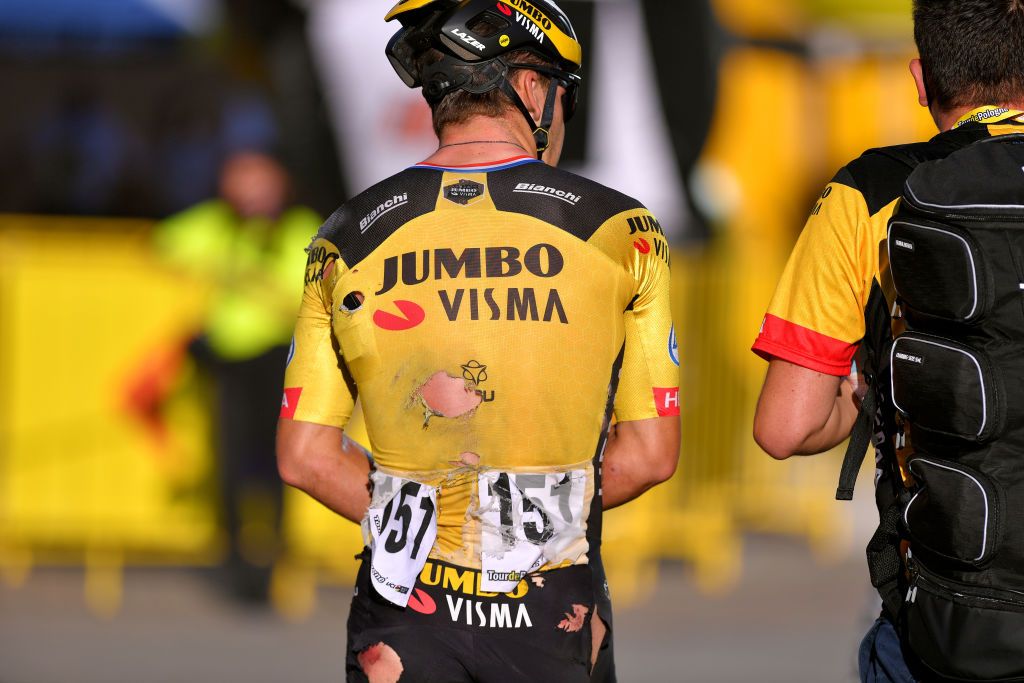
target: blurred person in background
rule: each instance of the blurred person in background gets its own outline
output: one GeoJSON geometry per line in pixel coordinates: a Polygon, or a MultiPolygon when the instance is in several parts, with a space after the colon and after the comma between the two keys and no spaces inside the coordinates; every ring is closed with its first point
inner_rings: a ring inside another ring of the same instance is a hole
{"type": "Polygon", "coordinates": [[[228,157],[221,172],[220,197],[201,203],[164,221],[157,227],[154,240],[157,253],[169,265],[192,276],[209,288],[207,310],[201,333],[189,344],[189,352],[213,381],[216,445],[225,525],[229,542],[226,562],[228,589],[241,600],[263,602],[268,596],[270,573],[278,552],[282,491],[276,468],[274,448],[274,421],[279,410],[279,392],[301,289],[298,284],[305,264],[300,254],[320,225],[320,218],[312,209],[292,204],[289,174],[273,156],[259,151],[239,151],[228,157]]]}
{"type": "Polygon", "coordinates": [[[355,197],[330,218],[309,250],[305,291],[277,434],[281,478],[362,527],[367,544],[350,614],[347,668],[349,681],[444,681],[612,680],[611,607],[600,554],[601,510],[624,504],[673,475],[679,448],[678,366],[673,356],[667,240],[659,223],[638,201],[578,176],[557,169],[567,121],[575,110],[582,50],[570,21],[553,1],[404,0],[387,15],[403,24],[386,52],[407,86],[424,89],[441,146],[429,158],[355,197]],[[374,461],[347,445],[342,435],[358,393],[363,405],[374,461]]]}
{"type": "Polygon", "coordinates": [[[824,452],[852,436],[836,497],[851,499],[857,470],[872,439],[876,448],[876,496],[881,522],[867,549],[872,582],[882,596],[883,612],[863,641],[858,657],[863,682],[1024,680],[1024,546],[1022,494],[1020,388],[1022,380],[1020,302],[1020,220],[1024,219],[1024,147],[1017,136],[1024,133],[1024,5],[1019,0],[915,0],[915,35],[920,57],[909,66],[921,105],[927,107],[941,133],[930,141],[869,151],[840,170],[821,196],[793,252],[753,348],[770,363],[754,422],[754,438],[775,459],[824,452]]]}

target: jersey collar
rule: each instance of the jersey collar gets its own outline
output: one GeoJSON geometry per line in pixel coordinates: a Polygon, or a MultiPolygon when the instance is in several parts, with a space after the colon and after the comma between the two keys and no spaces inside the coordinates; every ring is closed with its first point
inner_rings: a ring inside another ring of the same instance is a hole
{"type": "Polygon", "coordinates": [[[533,163],[541,163],[537,158],[529,156],[518,156],[502,160],[478,164],[474,164],[451,166],[444,166],[426,163],[417,164],[411,168],[419,168],[452,172],[490,173],[533,163]]]}
{"type": "Polygon", "coordinates": [[[991,105],[987,105],[975,109],[967,113],[957,121],[953,128],[954,130],[970,123],[982,123],[986,125],[1000,123],[1022,116],[1024,116],[1024,111],[1015,110],[1004,107],[991,105]]]}

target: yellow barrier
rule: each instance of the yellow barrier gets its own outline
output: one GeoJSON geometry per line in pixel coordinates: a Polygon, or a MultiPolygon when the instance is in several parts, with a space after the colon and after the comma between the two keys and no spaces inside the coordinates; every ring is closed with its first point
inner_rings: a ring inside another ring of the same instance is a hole
{"type": "Polygon", "coordinates": [[[119,567],[124,561],[208,563],[216,559],[219,532],[208,484],[211,464],[204,436],[206,423],[197,402],[186,398],[168,407],[169,430],[163,442],[126,411],[125,400],[135,374],[156,353],[182,338],[200,310],[198,291],[160,271],[147,254],[148,227],[145,223],[0,216],[0,383],[3,387],[0,411],[0,566],[9,581],[21,580],[34,562],[72,562],[86,565],[89,601],[102,613],[115,609],[119,600],[119,567]]]}

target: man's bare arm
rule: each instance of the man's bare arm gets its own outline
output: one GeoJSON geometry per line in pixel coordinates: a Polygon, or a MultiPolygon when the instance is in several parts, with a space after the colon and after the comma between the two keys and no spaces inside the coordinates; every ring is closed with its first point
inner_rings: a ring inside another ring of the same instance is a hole
{"type": "Polygon", "coordinates": [[[360,523],[369,507],[369,462],[364,452],[344,439],[342,429],[281,418],[278,424],[277,439],[277,457],[279,473],[285,483],[303,491],[333,511],[353,522],[360,523]]]}
{"type": "Polygon", "coordinates": [[[853,384],[843,378],[813,371],[780,359],[774,359],[770,363],[754,419],[754,439],[767,453],[777,459],[785,459],[795,455],[809,455],[824,452],[838,445],[850,436],[859,411],[853,384]]]}
{"type": "Polygon", "coordinates": [[[678,461],[680,442],[680,419],[674,416],[618,423],[611,429],[602,468],[603,507],[607,510],[624,504],[638,497],[651,488],[671,478],[675,472],[678,461]]]}

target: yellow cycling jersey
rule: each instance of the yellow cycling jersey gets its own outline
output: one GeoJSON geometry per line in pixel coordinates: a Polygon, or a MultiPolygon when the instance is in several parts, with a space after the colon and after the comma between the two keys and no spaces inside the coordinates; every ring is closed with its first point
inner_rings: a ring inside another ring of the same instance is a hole
{"type": "MultiPolygon", "coordinates": [[[[282,417],[344,428],[358,395],[362,400],[376,472],[429,486],[436,495],[437,532],[429,557],[479,569],[487,535],[489,494],[517,485],[521,507],[517,519],[528,537],[551,540],[558,511],[585,529],[587,538],[574,537],[543,555],[544,568],[583,563],[600,530],[600,463],[611,418],[626,422],[679,414],[678,361],[669,300],[669,247],[659,224],[639,202],[588,180],[524,157],[484,166],[449,168],[420,164],[378,184],[346,204],[328,220],[309,249],[306,286],[286,376],[282,417]],[[550,513],[528,491],[528,486],[549,487],[550,513]]],[[[504,506],[494,510],[494,520],[512,519],[504,506]]]]}

